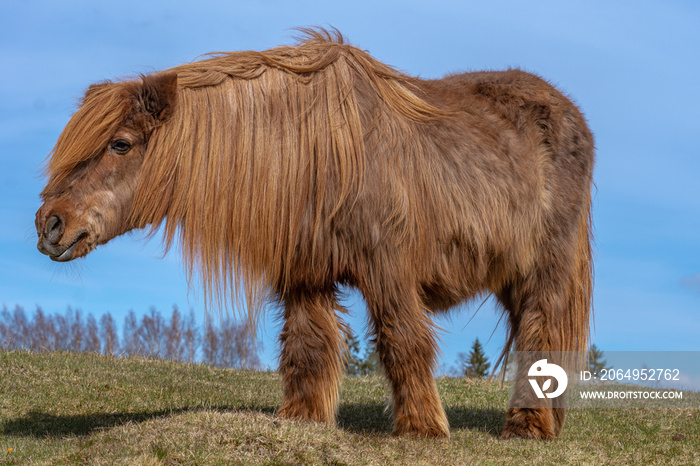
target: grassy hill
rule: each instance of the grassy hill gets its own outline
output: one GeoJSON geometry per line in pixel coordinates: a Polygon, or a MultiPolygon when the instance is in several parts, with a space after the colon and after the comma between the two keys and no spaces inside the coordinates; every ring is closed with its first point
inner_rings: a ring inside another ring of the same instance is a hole
{"type": "Polygon", "coordinates": [[[700,464],[700,409],[680,409],[570,410],[562,438],[552,442],[499,440],[507,403],[507,390],[494,382],[442,378],[437,383],[451,426],[451,439],[440,441],[392,437],[390,411],[385,409],[388,393],[381,377],[346,378],[342,388],[338,427],[278,420],[274,413],[281,400],[281,383],[276,373],[239,371],[135,358],[123,359],[86,354],[52,353],[0,352],[0,464],[388,464],[538,464],[573,463],[580,464],[621,463],[700,464]]]}

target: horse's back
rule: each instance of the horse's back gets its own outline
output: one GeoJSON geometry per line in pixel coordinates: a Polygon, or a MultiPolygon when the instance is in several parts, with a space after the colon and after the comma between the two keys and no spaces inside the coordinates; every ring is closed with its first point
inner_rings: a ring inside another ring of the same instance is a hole
{"type": "Polygon", "coordinates": [[[425,210],[422,216],[433,228],[415,228],[423,233],[425,240],[414,243],[432,251],[432,260],[425,261],[419,267],[423,289],[433,308],[445,308],[483,289],[498,289],[513,273],[527,271],[548,252],[551,245],[575,237],[581,217],[588,213],[594,154],[592,136],[580,111],[567,97],[541,78],[519,70],[501,72],[479,72],[448,76],[440,80],[423,81],[423,88],[431,103],[448,108],[455,112],[454,116],[425,128],[425,157],[419,157],[415,174],[421,186],[433,186],[414,207],[425,210]]]}
{"type": "Polygon", "coordinates": [[[444,141],[440,143],[444,148],[451,132],[453,152],[468,160],[467,170],[502,168],[498,173],[485,173],[494,181],[536,190],[539,198],[548,189],[551,195],[564,197],[583,206],[585,196],[578,199],[576,195],[590,190],[594,160],[594,146],[593,137],[584,117],[578,108],[568,97],[542,78],[517,69],[504,71],[484,71],[451,75],[439,80],[423,81],[425,93],[431,97],[434,103],[456,111],[453,121],[443,123],[448,130],[436,136],[444,141]]]}

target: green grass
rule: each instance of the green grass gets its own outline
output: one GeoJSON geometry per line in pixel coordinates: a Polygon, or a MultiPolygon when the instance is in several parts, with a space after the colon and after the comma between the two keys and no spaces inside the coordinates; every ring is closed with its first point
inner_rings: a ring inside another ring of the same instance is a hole
{"type": "Polygon", "coordinates": [[[601,464],[700,464],[700,409],[608,409],[570,410],[562,437],[554,441],[499,440],[507,404],[507,390],[495,382],[442,378],[437,383],[451,426],[450,440],[436,440],[392,437],[390,411],[386,409],[388,394],[382,377],[346,378],[343,384],[337,426],[279,420],[274,413],[281,400],[281,383],[276,373],[239,371],[135,358],[121,359],[87,354],[0,352],[0,464],[362,464],[601,464]]]}

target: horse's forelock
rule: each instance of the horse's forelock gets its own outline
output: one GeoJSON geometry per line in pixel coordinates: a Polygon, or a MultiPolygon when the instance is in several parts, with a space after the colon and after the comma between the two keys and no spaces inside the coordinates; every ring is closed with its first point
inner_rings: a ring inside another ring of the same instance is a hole
{"type": "Polygon", "coordinates": [[[177,74],[166,72],[115,83],[108,81],[91,85],[86,92],[79,108],[65,127],[45,164],[44,171],[50,180],[43,193],[55,192],[63,180],[70,177],[77,167],[91,160],[104,150],[121,125],[131,125],[135,130],[147,132],[159,125],[171,115],[176,102],[177,88],[177,74]]]}
{"type": "Polygon", "coordinates": [[[90,86],[82,100],[82,104],[71,118],[59,137],[57,142],[45,162],[44,173],[48,176],[49,180],[43,193],[55,192],[62,181],[69,177],[77,167],[91,160],[105,148],[119,127],[124,121],[131,109],[131,103],[130,94],[133,90],[134,84],[129,82],[117,83],[107,82],[90,86]]]}

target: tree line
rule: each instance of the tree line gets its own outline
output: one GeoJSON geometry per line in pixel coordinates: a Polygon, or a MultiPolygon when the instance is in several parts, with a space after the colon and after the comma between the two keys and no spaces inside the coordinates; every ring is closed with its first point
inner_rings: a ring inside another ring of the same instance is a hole
{"type": "MultiPolygon", "coordinates": [[[[488,376],[491,365],[478,338],[476,338],[469,353],[459,353],[456,360],[457,367],[452,367],[450,372],[452,376],[483,379],[488,376]]],[[[603,368],[610,369],[606,361],[602,359],[604,354],[595,344],[591,344],[587,354],[587,370],[593,373],[599,373],[603,368]]]]}
{"type": "Polygon", "coordinates": [[[11,311],[4,305],[0,314],[0,349],[13,350],[87,352],[118,356],[136,356],[194,363],[203,363],[219,367],[236,368],[257,368],[261,366],[259,352],[262,348],[261,343],[252,341],[250,328],[245,324],[239,324],[225,318],[217,325],[209,318],[203,327],[198,326],[192,309],[184,316],[175,305],[169,317],[165,317],[153,307],[139,319],[132,309],[127,313],[120,331],[115,320],[109,312],[102,314],[98,319],[92,314],[69,308],[62,314],[58,313],[48,314],[38,307],[30,317],[21,306],[17,306],[11,311]]]}
{"type": "MultiPolygon", "coordinates": [[[[192,309],[184,316],[175,305],[167,318],[153,307],[139,319],[132,309],[128,312],[119,331],[117,323],[109,312],[102,314],[99,319],[78,309],[68,308],[65,313],[46,314],[39,306],[30,317],[21,306],[17,306],[11,311],[4,305],[0,314],[0,349],[9,350],[88,352],[127,357],[136,356],[210,365],[229,368],[261,368],[259,353],[262,349],[261,342],[255,342],[247,325],[222,319],[220,325],[215,325],[210,318],[203,327],[198,326],[192,309]]],[[[365,348],[364,355],[360,355],[360,346],[358,336],[351,332],[347,338],[346,373],[352,376],[359,376],[380,372],[380,363],[374,344],[370,341],[365,348]]],[[[449,375],[456,377],[485,378],[491,366],[477,337],[468,353],[459,353],[455,366],[450,368],[449,375]]],[[[597,372],[608,364],[602,359],[604,353],[592,344],[588,354],[589,370],[597,372]]]]}
{"type": "MultiPolygon", "coordinates": [[[[346,373],[351,376],[362,376],[380,372],[381,366],[374,342],[370,341],[366,346],[364,351],[364,355],[360,355],[360,343],[357,335],[351,332],[348,336],[346,341],[348,349],[346,360],[346,373]]],[[[461,353],[457,354],[456,366],[449,367],[448,375],[453,377],[484,378],[488,375],[490,364],[484,352],[481,344],[477,338],[474,343],[469,354],[461,353]]]]}

